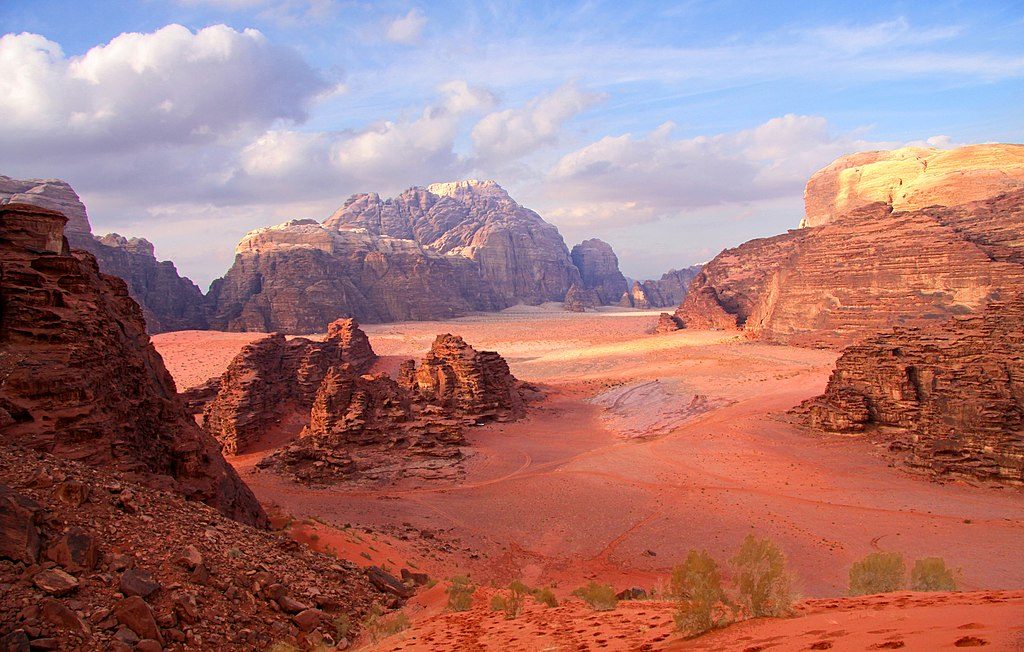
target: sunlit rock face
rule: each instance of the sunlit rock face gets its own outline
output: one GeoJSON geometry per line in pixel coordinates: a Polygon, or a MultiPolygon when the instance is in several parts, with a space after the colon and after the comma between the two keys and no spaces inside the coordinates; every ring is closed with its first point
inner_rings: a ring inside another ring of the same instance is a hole
{"type": "Polygon", "coordinates": [[[354,195],[321,225],[313,220],[297,220],[248,233],[236,249],[234,266],[211,287],[212,325],[220,329],[306,333],[319,331],[336,318],[350,316],[369,323],[391,321],[449,318],[475,311],[499,310],[518,303],[537,304],[547,301],[562,301],[572,285],[582,280],[557,229],[514,201],[494,181],[461,181],[408,189],[396,198],[382,199],[375,193],[354,195]]]}
{"type": "Polygon", "coordinates": [[[895,211],[915,210],[931,206],[952,207],[992,197],[1024,187],[1024,145],[1008,144],[978,144],[947,150],[917,147],[910,147],[889,151],[864,152],[842,157],[813,175],[805,188],[805,215],[800,227],[821,226],[855,209],[879,202],[889,205],[895,211]]]}
{"type": "Polygon", "coordinates": [[[854,160],[866,168],[884,156],[876,152],[846,157],[812,177],[808,185],[808,226],[774,237],[755,240],[722,252],[699,272],[675,316],[687,328],[743,328],[750,336],[777,342],[818,346],[843,346],[895,326],[922,326],[983,309],[990,300],[1002,298],[1022,287],[1024,277],[1024,189],[1017,181],[1020,146],[975,146],[922,158],[922,150],[899,150],[891,154],[897,167],[925,159],[930,175],[901,186],[904,193],[866,204],[877,189],[893,185],[873,184],[871,192],[835,193],[837,176],[828,171],[854,160]],[[962,175],[941,170],[962,164],[965,171],[962,175]],[[981,193],[986,197],[972,201],[963,200],[981,193]]]}

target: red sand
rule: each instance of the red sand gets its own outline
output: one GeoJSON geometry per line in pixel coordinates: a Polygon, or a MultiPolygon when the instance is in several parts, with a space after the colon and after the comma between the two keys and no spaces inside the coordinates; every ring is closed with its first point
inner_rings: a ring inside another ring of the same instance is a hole
{"type": "MultiPolygon", "coordinates": [[[[317,516],[334,525],[349,523],[387,533],[406,524],[434,535],[411,543],[441,577],[468,572],[480,581],[504,583],[518,577],[533,585],[554,584],[560,597],[593,577],[622,588],[657,586],[690,547],[706,548],[724,562],[748,532],[771,537],[785,549],[804,596],[842,596],[850,564],[873,550],[899,550],[908,560],[937,555],[962,568],[964,590],[1024,588],[1024,496],[1021,492],[932,482],[894,468],[870,443],[854,438],[812,435],[783,420],[785,410],[822,391],[837,353],[751,343],[729,333],[687,332],[647,336],[657,317],[649,313],[609,312],[580,315],[536,310],[437,322],[365,326],[385,370],[404,358],[422,356],[437,333],[457,332],[475,347],[500,351],[518,377],[542,384],[549,395],[523,421],[472,429],[466,480],[457,484],[311,490],[254,470],[255,455],[234,462],[264,503],[276,503],[297,517],[317,516]],[[696,393],[708,397],[708,411],[687,409],[696,393]],[[637,438],[637,424],[658,436],[637,438]]],[[[218,372],[252,335],[193,332],[159,335],[153,339],[181,385],[188,386],[218,372]]]]}

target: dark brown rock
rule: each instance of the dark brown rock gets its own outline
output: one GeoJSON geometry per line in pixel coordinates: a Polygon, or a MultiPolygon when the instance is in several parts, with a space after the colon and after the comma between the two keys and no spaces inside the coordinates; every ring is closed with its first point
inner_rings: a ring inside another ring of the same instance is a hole
{"type": "Polygon", "coordinates": [[[183,495],[215,505],[226,514],[249,523],[264,524],[266,519],[254,496],[220,455],[218,443],[199,429],[178,400],[174,383],[146,333],[141,313],[120,279],[100,274],[91,254],[70,252],[63,243],[58,251],[39,248],[51,241],[52,225],[63,226],[64,216],[28,205],[0,204],[0,299],[5,307],[0,318],[0,344],[5,354],[2,371],[6,381],[0,387],[0,439],[99,466],[116,467],[151,477],[166,476],[183,495]]]}
{"type": "Polygon", "coordinates": [[[413,590],[408,587],[398,579],[380,568],[376,566],[370,566],[365,569],[366,575],[370,582],[381,591],[392,594],[401,599],[408,599],[414,594],[413,590]]]}
{"type": "Polygon", "coordinates": [[[991,302],[982,314],[956,318],[929,328],[900,328],[844,350],[822,396],[804,403],[796,412],[812,427],[834,432],[858,432],[887,443],[889,450],[898,451],[910,467],[943,476],[960,476],[1011,485],[1024,485],[1024,392],[1020,381],[1024,376],[1024,295],[1008,301],[991,302]]]}
{"type": "Polygon", "coordinates": [[[74,572],[93,570],[97,564],[100,554],[95,534],[81,527],[71,527],[63,533],[57,541],[47,549],[46,556],[51,560],[74,572]]]}
{"type": "Polygon", "coordinates": [[[16,492],[6,485],[0,484],[0,557],[31,564],[35,563],[39,556],[41,544],[38,527],[42,516],[40,504],[16,492]]]}
{"type": "Polygon", "coordinates": [[[130,568],[122,573],[119,583],[120,592],[127,596],[139,596],[143,598],[147,598],[160,589],[161,585],[146,571],[134,568],[130,568]]]}

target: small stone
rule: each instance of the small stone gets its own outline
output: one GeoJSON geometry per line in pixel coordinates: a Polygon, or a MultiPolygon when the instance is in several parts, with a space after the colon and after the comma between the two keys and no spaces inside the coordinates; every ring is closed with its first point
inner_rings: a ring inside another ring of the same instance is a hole
{"type": "Polygon", "coordinates": [[[289,596],[285,595],[277,599],[277,603],[283,611],[291,614],[295,614],[309,609],[309,606],[302,603],[289,596]]]}
{"type": "Polygon", "coordinates": [[[88,632],[88,626],[70,609],[58,600],[51,598],[46,598],[40,602],[39,616],[40,620],[60,629],[82,632],[88,632]]]}
{"type": "Polygon", "coordinates": [[[122,574],[119,585],[120,591],[126,596],[140,596],[146,599],[162,587],[160,583],[154,580],[148,571],[132,568],[127,570],[122,574]]]}
{"type": "Polygon", "coordinates": [[[162,652],[163,648],[160,642],[153,639],[142,639],[136,644],[135,649],[139,652],[162,652]]]}
{"type": "Polygon", "coordinates": [[[194,545],[188,545],[185,549],[176,559],[175,562],[189,570],[195,570],[196,568],[204,563],[204,558],[200,551],[194,545]]]}
{"type": "Polygon", "coordinates": [[[130,629],[141,638],[150,638],[162,642],[162,637],[150,606],[139,596],[131,596],[119,601],[115,607],[114,613],[119,622],[130,629]]]}
{"type": "Polygon", "coordinates": [[[324,614],[317,609],[306,609],[293,616],[293,620],[302,632],[310,632],[317,627],[320,623],[324,614]]]}
{"type": "Polygon", "coordinates": [[[85,571],[95,569],[99,556],[96,538],[88,531],[79,527],[71,527],[46,551],[46,557],[72,571],[85,571]]]}
{"type": "Polygon", "coordinates": [[[29,637],[23,629],[19,629],[10,632],[0,638],[0,651],[5,652],[28,652],[30,648],[29,637]]]}
{"type": "Polygon", "coordinates": [[[90,487],[80,482],[74,480],[63,482],[56,487],[53,494],[56,499],[72,507],[79,507],[87,501],[90,493],[90,487]]]}
{"type": "Polygon", "coordinates": [[[61,647],[58,638],[48,637],[46,638],[39,638],[35,639],[30,642],[30,650],[57,650],[61,647]]]}

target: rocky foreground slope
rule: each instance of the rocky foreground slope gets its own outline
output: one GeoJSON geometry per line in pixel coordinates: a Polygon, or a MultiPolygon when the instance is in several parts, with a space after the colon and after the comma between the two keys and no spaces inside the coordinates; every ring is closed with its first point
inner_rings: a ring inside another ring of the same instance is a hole
{"type": "Polygon", "coordinates": [[[178,330],[207,328],[205,299],[200,289],[187,278],[179,276],[174,264],[169,261],[157,261],[152,243],[140,238],[125,238],[115,233],[99,237],[92,234],[86,208],[75,191],[66,182],[56,179],[19,180],[0,175],[0,203],[20,203],[38,206],[59,212],[69,218],[65,233],[72,248],[88,251],[96,258],[101,272],[118,276],[127,283],[130,296],[141,306],[148,332],[155,333],[178,330]]]}
{"type": "Polygon", "coordinates": [[[831,432],[862,433],[886,444],[889,450],[899,455],[910,468],[942,476],[958,476],[1013,485],[1024,485],[1024,294],[1007,301],[992,301],[981,314],[954,318],[942,324],[925,328],[901,328],[847,348],[839,359],[824,394],[801,405],[796,411],[809,426],[831,432]]]}
{"type": "Polygon", "coordinates": [[[188,498],[205,502],[240,522],[261,525],[266,518],[252,493],[223,458],[218,443],[198,427],[182,406],[172,379],[146,333],[142,314],[121,279],[99,273],[95,257],[86,252],[71,251],[63,234],[67,218],[55,212],[27,204],[0,204],[0,440],[95,466],[114,468],[129,478],[176,491],[188,498]]]}
{"type": "Polygon", "coordinates": [[[352,564],[312,551],[283,535],[242,525],[201,504],[127,481],[123,474],[66,461],[15,446],[0,445],[0,650],[98,650],[119,652],[173,650],[266,650],[276,643],[299,645],[303,650],[341,642],[335,622],[339,617],[352,624],[349,637],[357,633],[360,621],[373,602],[391,604],[395,598],[377,591],[366,574],[352,564]]]}
{"type": "Polygon", "coordinates": [[[755,240],[722,252],[701,270],[674,316],[677,326],[693,328],[742,328],[755,338],[800,345],[842,346],[894,326],[924,325],[983,309],[986,304],[1024,286],[1024,186],[1020,184],[1024,145],[995,145],[964,148],[913,159],[916,170],[927,166],[928,171],[905,196],[885,191],[877,202],[878,188],[901,187],[897,167],[871,168],[871,162],[893,158],[904,161],[900,152],[859,155],[841,159],[813,177],[806,193],[808,227],[770,238],[755,240]],[[962,175],[949,170],[950,160],[965,167],[962,175]],[[861,187],[856,179],[869,179],[861,187]]]}

